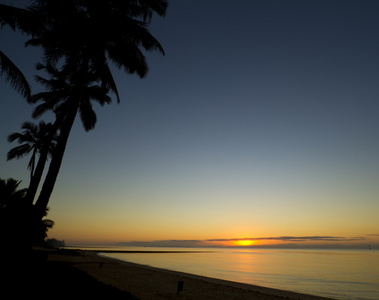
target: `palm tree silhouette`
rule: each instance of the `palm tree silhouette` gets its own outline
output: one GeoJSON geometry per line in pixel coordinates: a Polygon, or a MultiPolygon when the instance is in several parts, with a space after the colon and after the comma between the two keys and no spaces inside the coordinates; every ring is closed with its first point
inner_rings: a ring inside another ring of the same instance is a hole
{"type": "MultiPolygon", "coordinates": [[[[45,86],[46,91],[31,96],[31,103],[43,102],[34,109],[33,116],[36,119],[46,112],[52,110],[56,116],[56,120],[53,127],[59,129],[59,134],[57,138],[57,143],[53,153],[53,156],[41,193],[54,175],[56,170],[51,166],[55,163],[59,163],[59,169],[61,161],[53,158],[63,158],[63,154],[67,143],[70,131],[77,113],[79,114],[83,126],[86,131],[93,129],[97,123],[97,118],[91,102],[95,101],[102,106],[111,103],[111,98],[108,94],[111,89],[98,84],[98,77],[96,73],[89,71],[83,74],[83,78],[86,78],[87,82],[82,84],[79,96],[75,85],[77,74],[67,74],[50,65],[44,66],[40,64],[38,67],[45,70],[50,76],[49,80],[39,76],[36,79],[45,86]],[[69,126],[67,126],[68,118],[71,118],[69,126]],[[73,116],[73,105],[76,109],[73,116]]],[[[47,206],[47,202],[44,203],[40,196],[36,203],[36,207],[43,211],[47,206]]]]}
{"type": "Polygon", "coordinates": [[[51,155],[55,146],[57,136],[56,135],[56,129],[54,125],[50,123],[45,123],[44,121],[40,121],[38,125],[30,122],[24,122],[22,126],[23,132],[21,133],[13,133],[8,136],[8,141],[13,142],[17,140],[20,145],[11,149],[7,155],[7,160],[18,159],[23,157],[31,153],[31,157],[29,161],[28,168],[30,171],[30,183],[24,200],[29,203],[33,202],[38,186],[41,180],[44,168],[49,155],[51,155]],[[38,163],[36,164],[37,155],[39,156],[38,163]]]}
{"type": "MultiPolygon", "coordinates": [[[[120,98],[108,63],[112,63],[119,69],[123,69],[126,73],[135,74],[142,78],[148,73],[148,66],[142,50],[149,51],[158,51],[164,54],[162,46],[149,32],[148,27],[154,13],[164,17],[167,7],[167,1],[163,0],[115,1],[104,0],[90,1],[68,0],[34,0],[32,6],[25,10],[5,6],[2,13],[0,4],[0,23],[16,28],[33,36],[25,45],[40,46],[44,51],[44,61],[47,66],[60,66],[60,74],[64,79],[69,88],[69,95],[63,96],[59,102],[56,97],[53,101],[52,109],[59,112],[59,135],[46,178],[36,204],[41,212],[45,211],[59,172],[69,135],[78,111],[85,129],[90,131],[96,124],[96,115],[91,107],[90,99],[100,101],[100,98],[89,96],[90,92],[103,94],[102,103],[110,103],[109,91],[113,92],[119,102],[120,98]]],[[[41,111],[49,106],[47,97],[43,97],[45,104],[41,111]]]]}
{"type": "Polygon", "coordinates": [[[18,92],[22,94],[22,96],[28,99],[30,96],[31,91],[30,88],[29,84],[26,79],[24,75],[18,67],[1,51],[0,52],[0,76],[4,76],[5,77],[5,81],[10,82],[11,86],[18,92]]]}
{"type": "Polygon", "coordinates": [[[47,143],[48,144],[49,152],[51,155],[54,145],[54,144],[49,141],[46,141],[46,137],[47,137],[51,129],[52,124],[50,123],[46,124],[44,121],[40,121],[38,126],[31,122],[24,122],[21,128],[25,130],[21,133],[13,133],[8,136],[8,141],[11,142],[17,141],[21,145],[13,148],[7,153],[7,160],[19,159],[31,153],[31,157],[29,161],[28,168],[30,171],[30,179],[35,175],[35,169],[37,154],[42,151],[43,146],[47,143]]]}
{"type": "Polygon", "coordinates": [[[141,48],[148,50],[157,50],[164,54],[163,49],[159,43],[148,31],[146,27],[147,23],[151,18],[153,12],[163,15],[167,5],[164,1],[139,1],[140,5],[135,1],[126,2],[92,1],[86,3],[84,9],[68,8],[66,4],[57,11],[66,10],[66,15],[71,17],[66,22],[54,23],[53,30],[44,32],[39,37],[30,40],[28,44],[44,46],[46,62],[53,63],[63,59],[62,72],[72,74],[70,79],[73,93],[69,98],[65,117],[62,124],[56,150],[52,159],[47,176],[36,204],[42,211],[47,205],[55,183],[63,157],[68,137],[78,110],[82,120],[88,120],[83,123],[86,130],[92,129],[96,120],[92,108],[88,105],[89,101],[83,97],[89,82],[97,81],[102,87],[113,91],[119,102],[119,96],[108,63],[113,62],[118,68],[122,68],[128,73],[135,73],[141,77],[146,75],[148,68],[145,57],[142,53],[141,48]]]}

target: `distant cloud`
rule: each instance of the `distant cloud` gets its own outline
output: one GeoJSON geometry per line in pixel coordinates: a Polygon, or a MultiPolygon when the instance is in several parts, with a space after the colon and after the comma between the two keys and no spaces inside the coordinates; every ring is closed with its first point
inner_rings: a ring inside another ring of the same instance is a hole
{"type": "MultiPolygon", "coordinates": [[[[367,239],[366,237],[351,237],[329,236],[281,236],[277,237],[247,237],[241,238],[219,239],[193,240],[168,240],[146,241],[139,241],[121,242],[117,245],[124,246],[149,247],[196,247],[217,246],[216,242],[229,242],[245,240],[262,241],[280,241],[289,243],[294,242],[307,242],[311,241],[324,242],[342,242],[363,241],[367,239]]],[[[379,235],[370,235],[373,236],[379,236],[379,235]]]]}
{"type": "Polygon", "coordinates": [[[279,241],[296,242],[317,241],[331,241],[336,242],[349,241],[353,241],[364,240],[367,238],[361,237],[352,237],[354,238],[349,237],[345,237],[323,236],[302,236],[298,237],[294,236],[282,236],[278,237],[259,237],[261,238],[253,237],[238,238],[226,239],[209,239],[205,241],[214,242],[224,242],[231,241],[250,240],[259,241],[266,240],[279,241]]]}
{"type": "Polygon", "coordinates": [[[118,243],[118,245],[123,246],[127,246],[148,247],[200,247],[204,245],[204,242],[201,240],[159,240],[155,241],[138,241],[122,242],[118,243]]]}

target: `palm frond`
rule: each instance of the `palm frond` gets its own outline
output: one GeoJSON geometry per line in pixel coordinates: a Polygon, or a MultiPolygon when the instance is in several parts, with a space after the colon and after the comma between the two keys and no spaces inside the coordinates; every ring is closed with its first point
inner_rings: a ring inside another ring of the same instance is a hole
{"type": "Polygon", "coordinates": [[[21,133],[13,133],[9,135],[8,138],[8,142],[12,142],[16,140],[17,139],[22,139],[23,137],[21,133]]]}
{"type": "Polygon", "coordinates": [[[89,99],[85,101],[81,101],[79,108],[80,118],[84,127],[85,131],[89,131],[95,127],[97,121],[97,117],[95,112],[94,111],[90,102],[89,99]]]}
{"type": "Polygon", "coordinates": [[[103,88],[109,89],[111,91],[116,95],[117,103],[120,103],[120,97],[118,92],[117,87],[110,69],[109,68],[108,64],[101,66],[99,66],[100,72],[100,76],[102,83],[103,88]]]}
{"type": "Polygon", "coordinates": [[[30,122],[24,122],[21,128],[25,130],[21,133],[13,133],[8,136],[8,141],[11,142],[18,140],[18,143],[34,143],[35,141],[35,137],[37,130],[37,126],[30,122]]]}
{"type": "Polygon", "coordinates": [[[34,119],[38,118],[45,113],[49,111],[51,111],[55,109],[55,102],[53,101],[47,101],[43,103],[34,108],[32,115],[32,116],[34,119]]]}
{"type": "MultiPolygon", "coordinates": [[[[31,16],[28,11],[24,9],[11,6],[2,4],[0,4],[0,23],[1,27],[7,25],[12,29],[14,30],[19,29],[27,31],[29,30],[26,25],[28,15],[30,18],[31,16]]],[[[31,25],[33,24],[28,24],[31,25]]]]}
{"type": "Polygon", "coordinates": [[[116,33],[118,34],[122,31],[124,34],[120,35],[121,39],[128,40],[133,43],[144,48],[149,51],[156,50],[160,52],[164,55],[164,51],[162,45],[158,41],[149,31],[146,23],[136,20],[129,18],[123,18],[117,21],[120,28],[116,33]],[[124,31],[128,31],[126,36],[124,31]]]}
{"type": "Polygon", "coordinates": [[[53,99],[51,98],[57,99],[57,97],[54,97],[52,96],[56,94],[56,92],[52,92],[48,91],[46,92],[42,92],[32,95],[30,98],[31,103],[37,103],[39,101],[44,101],[46,99],[53,99]]]}
{"type": "Polygon", "coordinates": [[[0,52],[0,76],[3,75],[5,80],[5,81],[9,82],[14,89],[19,92],[27,99],[30,97],[31,90],[28,82],[23,74],[13,62],[1,51],[0,52]]]}
{"type": "Polygon", "coordinates": [[[164,17],[168,6],[167,1],[161,0],[131,0],[127,1],[119,0],[112,0],[112,4],[122,11],[126,13],[130,16],[136,18],[140,18],[146,22],[150,22],[154,13],[156,13],[160,16],[164,17]]]}
{"type": "Polygon", "coordinates": [[[109,47],[108,50],[108,55],[110,59],[115,65],[118,69],[123,68],[126,72],[131,74],[136,73],[142,78],[147,74],[149,68],[146,62],[146,58],[145,57],[137,46],[127,42],[123,41],[109,47]]]}
{"type": "Polygon", "coordinates": [[[103,106],[106,104],[110,104],[112,101],[111,97],[108,94],[109,89],[96,85],[94,85],[89,87],[85,89],[86,96],[87,94],[89,98],[96,101],[102,106],[103,106]]]}
{"type": "Polygon", "coordinates": [[[34,123],[30,122],[25,122],[23,123],[21,128],[24,129],[24,135],[30,134],[30,133],[35,136],[38,131],[38,125],[37,127],[34,123]]]}
{"type": "Polygon", "coordinates": [[[28,154],[29,154],[32,149],[30,145],[26,144],[25,144],[15,147],[8,151],[7,156],[7,160],[11,160],[15,158],[18,159],[23,157],[28,154]]]}

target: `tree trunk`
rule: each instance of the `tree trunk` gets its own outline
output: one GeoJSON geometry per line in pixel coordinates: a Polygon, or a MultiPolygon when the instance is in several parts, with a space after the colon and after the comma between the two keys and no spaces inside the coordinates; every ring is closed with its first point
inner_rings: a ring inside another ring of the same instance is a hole
{"type": "Polygon", "coordinates": [[[34,175],[35,169],[35,159],[37,150],[34,148],[30,163],[29,166],[30,164],[30,181],[31,181],[34,175]]]}
{"type": "Polygon", "coordinates": [[[25,196],[25,202],[31,205],[34,201],[35,196],[40,182],[43,174],[44,168],[46,163],[53,138],[57,131],[59,122],[60,122],[60,119],[57,119],[53,125],[51,129],[51,131],[39,154],[39,159],[33,175],[29,184],[26,195],[25,196]]]}
{"type": "Polygon", "coordinates": [[[65,150],[69,135],[77,113],[78,109],[79,99],[73,103],[63,122],[58,139],[50,164],[49,169],[42,187],[42,189],[38,198],[35,205],[37,209],[38,218],[42,219],[44,215],[57,178],[63,158],[65,150]]]}
{"type": "Polygon", "coordinates": [[[33,175],[31,178],[27,192],[25,196],[25,200],[28,204],[32,204],[34,200],[35,195],[43,173],[48,154],[48,149],[42,149],[39,156],[39,160],[38,161],[37,166],[33,175]]]}

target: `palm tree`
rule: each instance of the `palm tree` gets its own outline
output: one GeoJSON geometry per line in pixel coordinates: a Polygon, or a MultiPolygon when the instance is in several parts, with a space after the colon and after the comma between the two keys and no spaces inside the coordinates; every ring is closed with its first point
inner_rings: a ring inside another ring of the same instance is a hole
{"type": "Polygon", "coordinates": [[[59,107],[64,107],[64,115],[61,114],[60,133],[46,178],[36,204],[43,212],[46,207],[53,190],[63,157],[69,134],[78,111],[82,119],[87,120],[84,126],[86,130],[92,129],[96,121],[96,117],[90,105],[90,98],[87,90],[93,82],[99,83],[91,89],[101,89],[114,92],[119,102],[118,91],[109,67],[110,63],[130,74],[136,74],[142,78],[148,73],[148,66],[142,50],[164,52],[162,46],[148,31],[148,27],[154,13],[164,17],[167,7],[167,1],[163,0],[47,0],[35,0],[27,10],[19,10],[7,7],[8,13],[0,13],[0,23],[18,28],[28,34],[34,35],[25,45],[40,46],[44,49],[44,60],[47,65],[61,65],[60,73],[65,76],[70,88],[71,93],[59,107]]]}
{"type": "Polygon", "coordinates": [[[14,30],[18,30],[29,35],[33,36],[25,45],[40,46],[44,49],[44,58],[46,63],[54,63],[63,58],[65,62],[65,67],[73,72],[77,71],[79,65],[85,66],[91,63],[98,73],[103,83],[113,90],[118,98],[116,86],[108,66],[108,59],[119,68],[123,68],[128,73],[137,73],[141,78],[146,75],[148,68],[145,57],[140,48],[150,51],[157,50],[164,54],[162,46],[149,32],[147,28],[152,19],[154,13],[164,17],[168,5],[166,0],[100,0],[96,1],[86,0],[34,0],[30,6],[26,9],[0,4],[0,26],[8,25],[14,30]]]}
{"type": "Polygon", "coordinates": [[[1,51],[0,52],[0,76],[4,76],[5,77],[5,81],[10,82],[11,86],[18,92],[22,94],[23,96],[24,97],[28,99],[30,96],[30,92],[31,92],[29,84],[26,79],[24,75],[16,65],[1,51]]]}
{"type": "Polygon", "coordinates": [[[163,16],[167,6],[166,1],[155,0],[151,1],[88,1],[81,7],[68,8],[65,3],[67,22],[57,23],[53,31],[46,31],[39,37],[30,40],[28,44],[35,45],[42,45],[45,50],[46,60],[51,64],[63,59],[62,71],[72,74],[71,80],[73,93],[69,100],[66,116],[62,124],[60,135],[57,144],[56,151],[53,156],[47,176],[36,204],[42,210],[46,207],[53,189],[63,157],[68,137],[78,110],[83,121],[83,112],[87,112],[87,116],[91,115],[92,109],[87,111],[82,109],[89,106],[82,105],[89,102],[81,96],[89,83],[88,76],[95,76],[103,88],[107,88],[115,93],[119,102],[119,97],[108,63],[112,62],[119,68],[123,68],[128,73],[135,73],[141,77],[146,75],[148,68],[145,57],[142,53],[141,48],[148,50],[157,50],[164,54],[163,49],[157,40],[147,31],[147,24],[151,19],[153,11],[163,16]]]}
{"type": "MultiPolygon", "coordinates": [[[[47,111],[53,110],[56,115],[56,120],[55,125],[59,130],[59,134],[51,163],[42,188],[41,195],[46,187],[50,180],[55,180],[54,175],[55,168],[51,167],[55,163],[59,163],[58,169],[61,162],[54,158],[60,157],[62,159],[63,155],[71,128],[66,126],[68,118],[72,118],[70,124],[72,125],[78,112],[84,129],[88,131],[94,128],[97,120],[96,114],[92,107],[91,101],[97,101],[101,106],[111,103],[111,98],[108,94],[110,89],[98,84],[98,76],[94,73],[89,72],[82,74],[87,80],[80,90],[80,97],[77,93],[75,84],[76,80],[76,74],[72,74],[66,75],[65,71],[60,71],[56,68],[52,66],[47,66],[39,65],[39,68],[44,69],[50,76],[50,80],[37,76],[37,80],[45,86],[47,92],[42,92],[31,96],[31,102],[34,103],[40,101],[44,102],[36,107],[33,113],[33,117],[37,118],[47,111]],[[76,109],[75,113],[72,117],[73,105],[76,109]]],[[[40,195],[36,203],[36,207],[42,212],[47,206],[47,202],[43,202],[40,195]]]]}
{"type": "Polygon", "coordinates": [[[8,136],[8,141],[11,142],[18,141],[18,143],[22,145],[12,148],[7,155],[7,160],[18,159],[23,157],[31,153],[31,157],[27,168],[30,170],[30,183],[25,197],[25,201],[32,204],[39,184],[41,180],[43,172],[48,156],[52,154],[57,138],[56,134],[57,128],[53,124],[40,121],[38,125],[36,125],[30,122],[26,122],[22,125],[23,133],[14,133],[8,136]],[[36,164],[37,155],[39,155],[38,163],[36,164]]]}
{"type": "Polygon", "coordinates": [[[35,170],[36,160],[38,153],[40,153],[44,145],[47,144],[50,153],[51,155],[54,145],[50,140],[46,140],[46,138],[49,134],[51,130],[52,124],[50,123],[46,124],[44,121],[40,121],[38,126],[31,122],[24,122],[21,128],[25,130],[21,133],[13,133],[8,136],[8,141],[11,142],[17,141],[21,145],[13,148],[8,152],[7,156],[7,160],[18,159],[23,157],[31,153],[31,157],[29,161],[28,168],[30,171],[30,179],[35,175],[35,170]]]}

